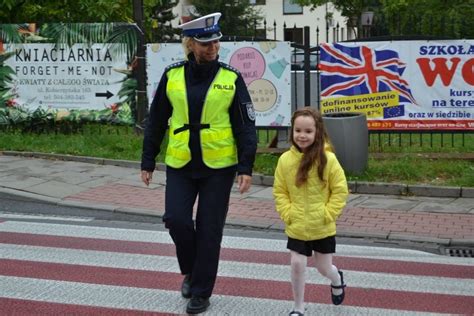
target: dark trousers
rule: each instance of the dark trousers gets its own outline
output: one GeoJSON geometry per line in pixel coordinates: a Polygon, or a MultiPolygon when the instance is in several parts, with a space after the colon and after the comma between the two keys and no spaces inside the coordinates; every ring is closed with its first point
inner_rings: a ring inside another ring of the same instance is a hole
{"type": "Polygon", "coordinates": [[[191,284],[191,293],[196,296],[211,297],[217,274],[219,257],[224,225],[227,213],[231,189],[235,178],[235,172],[216,172],[216,174],[196,179],[183,172],[172,171],[167,173],[166,186],[165,211],[163,219],[175,244],[178,261],[182,275],[192,273],[191,284]],[[198,196],[198,201],[195,225],[193,221],[193,206],[198,196]]]}

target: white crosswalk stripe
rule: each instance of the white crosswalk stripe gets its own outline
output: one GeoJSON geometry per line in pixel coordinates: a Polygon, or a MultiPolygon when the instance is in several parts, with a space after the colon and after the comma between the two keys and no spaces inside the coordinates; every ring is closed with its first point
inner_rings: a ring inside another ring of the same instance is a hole
{"type": "MultiPolygon", "coordinates": [[[[25,309],[15,314],[28,314],[30,310],[44,309],[52,312],[60,310],[66,313],[81,313],[86,308],[97,308],[86,312],[102,314],[129,314],[146,312],[182,314],[185,310],[186,300],[180,297],[179,287],[181,278],[171,239],[166,232],[86,226],[75,224],[25,222],[11,217],[0,223],[0,311],[6,311],[7,315],[17,308],[25,309]]],[[[338,245],[337,261],[342,264],[348,286],[346,300],[342,306],[330,305],[328,281],[317,273],[314,268],[309,268],[307,275],[307,315],[409,315],[447,313],[474,314],[474,263],[472,259],[441,256],[411,250],[344,245],[338,245]]],[[[289,258],[285,240],[236,237],[224,236],[218,280],[207,315],[286,315],[292,307],[289,258]]]]}
{"type": "Polygon", "coordinates": [[[90,217],[68,216],[60,215],[62,216],[49,216],[45,215],[27,214],[21,214],[4,212],[0,212],[0,218],[9,219],[25,219],[42,220],[42,221],[46,220],[57,221],[80,222],[89,222],[93,220],[95,218],[90,217]]]}

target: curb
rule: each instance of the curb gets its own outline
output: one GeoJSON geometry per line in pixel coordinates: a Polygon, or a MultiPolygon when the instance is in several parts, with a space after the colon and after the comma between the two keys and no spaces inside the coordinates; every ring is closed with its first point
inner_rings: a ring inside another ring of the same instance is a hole
{"type": "MultiPolygon", "coordinates": [[[[431,197],[474,198],[474,187],[454,187],[410,184],[394,183],[355,181],[348,181],[349,191],[354,194],[373,194],[410,196],[418,196],[431,197]]],[[[84,156],[78,156],[59,154],[32,152],[8,151],[0,151],[0,155],[9,156],[16,156],[36,158],[92,163],[102,165],[110,165],[131,168],[140,169],[140,162],[136,161],[108,159],[84,156]]],[[[268,186],[273,186],[274,176],[263,175],[255,173],[253,176],[252,182],[257,185],[268,186]]],[[[156,170],[165,171],[167,167],[162,163],[157,163],[156,170]]]]}

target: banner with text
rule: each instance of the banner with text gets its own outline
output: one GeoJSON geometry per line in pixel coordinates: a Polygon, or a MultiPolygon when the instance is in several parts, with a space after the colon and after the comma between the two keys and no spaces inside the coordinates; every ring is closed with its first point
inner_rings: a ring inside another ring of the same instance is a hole
{"type": "Polygon", "coordinates": [[[321,110],[323,114],[346,112],[364,112],[367,116],[369,129],[374,130],[474,130],[474,40],[451,40],[449,41],[426,41],[372,42],[322,44],[320,65],[321,73],[321,110]]]}
{"type": "MultiPolygon", "coordinates": [[[[257,126],[290,126],[291,110],[290,67],[289,63],[291,51],[289,42],[221,42],[219,54],[219,60],[226,63],[239,70],[247,86],[255,108],[257,126]]],[[[181,43],[167,43],[165,44],[148,44],[147,49],[148,98],[151,105],[157,87],[164,70],[169,64],[184,60],[184,53],[181,43]]]]}
{"type": "Polygon", "coordinates": [[[121,102],[120,92],[130,73],[125,54],[118,54],[112,53],[113,45],[123,45],[121,44],[96,44],[89,46],[85,44],[76,44],[71,47],[66,46],[62,47],[47,43],[36,44],[26,43],[22,44],[3,44],[3,54],[7,56],[2,66],[11,73],[11,79],[7,85],[9,98],[6,105],[27,111],[34,111],[41,107],[55,114],[58,120],[72,112],[91,116],[90,121],[103,120],[107,121],[111,118],[117,118],[117,114],[122,115],[117,122],[132,122],[129,104],[121,102]]]}

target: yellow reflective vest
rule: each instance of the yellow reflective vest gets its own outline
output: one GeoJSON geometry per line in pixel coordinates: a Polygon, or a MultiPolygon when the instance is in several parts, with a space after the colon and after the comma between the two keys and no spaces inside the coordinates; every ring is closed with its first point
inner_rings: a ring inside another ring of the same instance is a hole
{"type": "Polygon", "coordinates": [[[208,167],[216,169],[228,167],[237,164],[237,149],[232,130],[229,114],[229,108],[232,104],[235,93],[237,74],[231,70],[221,67],[209,88],[204,102],[200,126],[189,124],[188,105],[184,69],[184,65],[170,69],[167,73],[168,80],[166,90],[167,95],[173,109],[169,124],[169,141],[166,153],[165,163],[174,168],[181,168],[191,160],[191,152],[189,146],[190,130],[199,128],[203,161],[208,167]]]}

